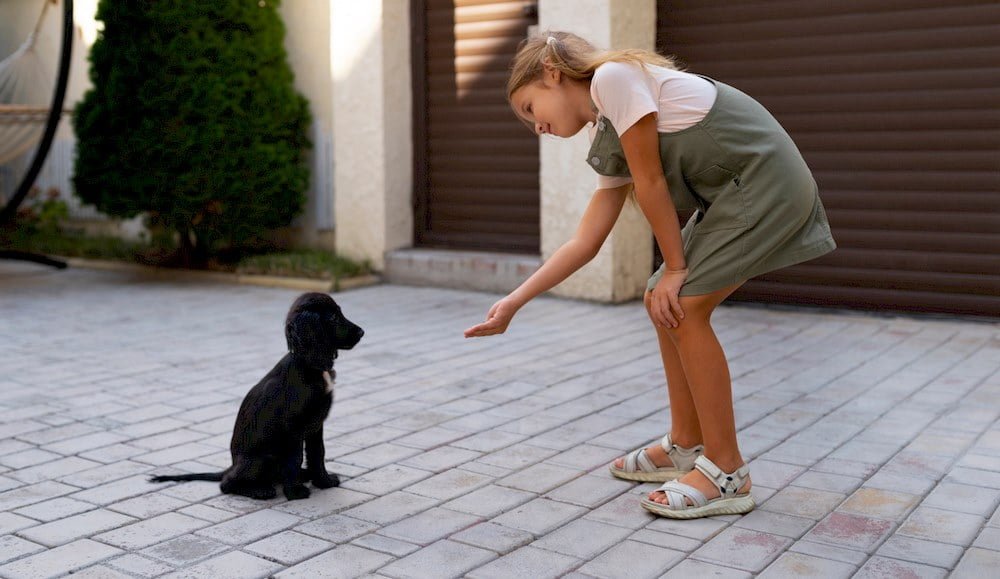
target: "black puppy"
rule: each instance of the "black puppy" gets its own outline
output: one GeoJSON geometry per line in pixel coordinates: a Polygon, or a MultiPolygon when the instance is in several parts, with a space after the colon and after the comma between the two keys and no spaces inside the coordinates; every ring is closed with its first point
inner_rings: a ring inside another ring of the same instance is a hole
{"type": "Polygon", "coordinates": [[[320,293],[305,293],[294,302],[286,318],[285,331],[289,352],[245,397],[238,413],[231,442],[232,465],[223,472],[151,477],[150,482],[203,480],[220,481],[222,493],[243,495],[257,499],[269,499],[276,496],[274,484],[281,481],[285,496],[290,500],[306,498],[311,494],[302,482],[311,481],[318,489],[339,486],[337,474],[327,474],[324,461],[323,423],[331,408],[334,376],[333,364],[339,349],[352,349],[365,334],[362,329],[345,318],[336,302],[328,295],[320,293]],[[303,446],[305,447],[306,469],[302,472],[303,446]]]}

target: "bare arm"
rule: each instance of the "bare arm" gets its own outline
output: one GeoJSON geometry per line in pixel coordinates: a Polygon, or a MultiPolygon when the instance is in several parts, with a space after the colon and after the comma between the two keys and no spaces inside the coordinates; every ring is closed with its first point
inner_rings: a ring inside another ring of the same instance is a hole
{"type": "Polygon", "coordinates": [[[612,189],[602,189],[595,192],[573,237],[565,243],[533,274],[505,298],[496,303],[489,312],[486,321],[465,331],[465,337],[487,336],[503,332],[518,309],[533,298],[557,285],[594,258],[614,226],[624,204],[627,187],[612,189]]]}
{"type": "Polygon", "coordinates": [[[660,158],[656,116],[652,112],[639,120],[622,135],[620,139],[633,180],[638,204],[651,227],[661,253],[666,263],[666,272],[653,293],[652,314],[655,321],[662,326],[676,326],[679,318],[683,318],[678,299],[678,293],[686,275],[686,265],[676,210],[669,193],[660,158]]]}

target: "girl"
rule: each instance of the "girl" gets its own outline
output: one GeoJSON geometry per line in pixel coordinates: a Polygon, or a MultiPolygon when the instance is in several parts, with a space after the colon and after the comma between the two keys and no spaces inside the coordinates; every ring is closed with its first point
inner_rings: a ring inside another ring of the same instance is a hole
{"type": "Polygon", "coordinates": [[[593,258],[611,230],[631,189],[652,230],[665,262],[649,280],[643,302],[655,327],[666,375],[672,426],[660,445],[634,451],[610,466],[612,475],[627,480],[668,482],[641,501],[644,508],[666,517],[683,519],[748,512],[754,508],[749,473],[737,445],[730,377],[725,355],[709,322],[714,309],[749,278],[825,254],[835,248],[813,177],[793,142],[770,113],[750,97],[724,83],[679,71],[672,60],[651,52],[636,50],[603,52],[571,33],[552,32],[525,41],[515,57],[508,85],[508,99],[516,114],[540,135],[571,136],[593,123],[587,163],[598,173],[598,185],[575,235],[513,292],[492,306],[485,322],[465,331],[466,338],[503,333],[516,312],[528,301],[558,284],[593,258]],[[676,209],[698,210],[682,231],[676,209]]]}

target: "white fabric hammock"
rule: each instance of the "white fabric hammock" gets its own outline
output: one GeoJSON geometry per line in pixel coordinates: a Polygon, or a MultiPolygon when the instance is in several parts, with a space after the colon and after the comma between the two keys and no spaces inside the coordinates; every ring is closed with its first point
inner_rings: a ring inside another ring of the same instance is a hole
{"type": "Polygon", "coordinates": [[[47,102],[51,97],[54,79],[35,49],[35,41],[48,9],[51,0],[43,0],[43,8],[35,28],[18,50],[0,62],[0,164],[5,164],[31,149],[42,137],[50,106],[47,102]]]}

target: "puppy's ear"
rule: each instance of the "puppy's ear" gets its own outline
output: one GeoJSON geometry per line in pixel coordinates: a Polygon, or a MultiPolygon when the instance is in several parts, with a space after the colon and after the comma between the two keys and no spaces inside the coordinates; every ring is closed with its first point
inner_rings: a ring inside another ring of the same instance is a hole
{"type": "Polygon", "coordinates": [[[290,351],[303,360],[311,367],[328,370],[332,367],[334,351],[331,345],[331,341],[324,326],[321,314],[310,311],[302,311],[290,316],[286,322],[286,339],[290,351]]]}

